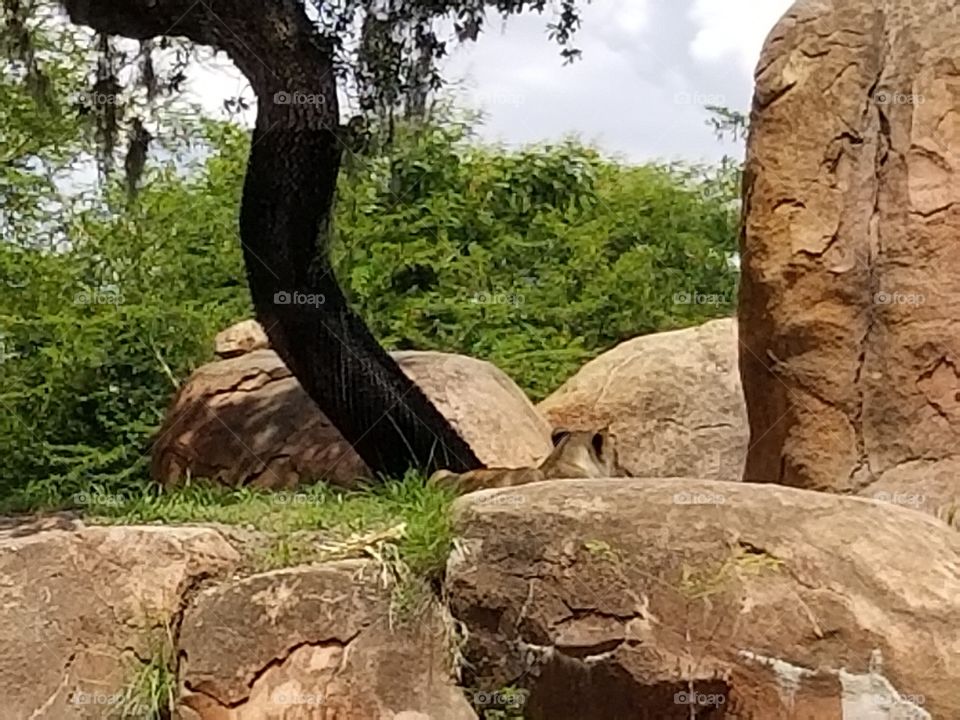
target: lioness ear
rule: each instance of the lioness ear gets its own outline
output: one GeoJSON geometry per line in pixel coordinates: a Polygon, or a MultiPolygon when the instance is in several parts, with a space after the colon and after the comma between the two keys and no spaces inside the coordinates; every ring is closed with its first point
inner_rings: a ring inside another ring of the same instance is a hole
{"type": "Polygon", "coordinates": [[[567,437],[572,433],[568,430],[562,429],[557,429],[553,431],[551,438],[553,446],[556,447],[567,437]]]}
{"type": "Polygon", "coordinates": [[[602,431],[593,434],[591,440],[593,448],[598,458],[602,457],[606,437],[606,433],[602,431]]]}

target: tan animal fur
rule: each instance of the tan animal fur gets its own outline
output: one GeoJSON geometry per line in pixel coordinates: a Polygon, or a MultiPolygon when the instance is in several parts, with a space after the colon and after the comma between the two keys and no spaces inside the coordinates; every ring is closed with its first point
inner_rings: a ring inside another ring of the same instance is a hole
{"type": "Polygon", "coordinates": [[[578,431],[556,430],[552,437],[554,448],[550,455],[537,467],[480,469],[458,475],[446,470],[439,470],[431,476],[430,482],[455,489],[460,495],[483,489],[512,487],[549,479],[562,479],[620,477],[626,474],[618,464],[615,443],[607,430],[593,431],[578,431]]]}

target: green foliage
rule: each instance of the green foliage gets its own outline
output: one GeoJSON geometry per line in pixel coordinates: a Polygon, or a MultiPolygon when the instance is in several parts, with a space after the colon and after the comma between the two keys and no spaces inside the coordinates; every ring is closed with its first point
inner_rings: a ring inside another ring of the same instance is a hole
{"type": "MultiPolygon", "coordinates": [[[[70,99],[83,88],[88,49],[55,29],[33,38],[47,79],[40,93],[15,72],[0,72],[0,157],[15,160],[0,164],[0,369],[0,497],[7,509],[57,506],[76,493],[139,493],[145,483],[151,439],[177,386],[199,365],[212,359],[212,337],[218,330],[251,314],[236,221],[249,140],[242,128],[179,115],[164,130],[166,150],[149,165],[138,198],[129,203],[119,182],[96,184],[95,142],[88,122],[78,115],[70,99]]],[[[619,342],[641,334],[694,324],[732,312],[738,167],[632,166],[608,159],[576,141],[511,151],[472,142],[469,123],[447,118],[425,127],[397,126],[392,146],[349,161],[340,183],[335,222],[334,257],[338,276],[358,309],[387,348],[444,350],[487,359],[501,367],[537,400],[553,390],[586,361],[619,342]],[[711,304],[688,301],[699,296],[714,298],[711,304]]]]}
{"type": "MultiPolygon", "coordinates": [[[[251,314],[234,225],[238,188],[222,186],[223,168],[211,161],[199,176],[184,180],[168,168],[159,170],[134,207],[119,213],[81,206],[79,199],[65,216],[64,247],[58,250],[32,248],[16,242],[0,244],[0,340],[3,352],[0,398],[0,454],[9,459],[0,473],[0,489],[34,480],[31,492],[36,499],[70,490],[76,492],[98,483],[116,488],[141,481],[148,458],[150,433],[158,426],[172,391],[197,365],[211,358],[212,336],[228,324],[251,314]]],[[[229,146],[231,132],[211,127],[211,139],[229,146]]]]}
{"type": "Polygon", "coordinates": [[[512,152],[469,144],[464,126],[452,123],[405,134],[385,156],[355,162],[353,174],[342,183],[337,209],[337,265],[342,282],[382,343],[395,349],[430,348],[474,355],[494,361],[536,398],[543,397],[591,357],[621,341],[644,333],[697,323],[731,312],[737,273],[729,261],[735,252],[736,207],[731,201],[730,173],[713,169],[652,165],[632,167],[609,161],[576,142],[512,152]],[[712,304],[678,302],[678,296],[713,295],[722,301],[712,304]]]}

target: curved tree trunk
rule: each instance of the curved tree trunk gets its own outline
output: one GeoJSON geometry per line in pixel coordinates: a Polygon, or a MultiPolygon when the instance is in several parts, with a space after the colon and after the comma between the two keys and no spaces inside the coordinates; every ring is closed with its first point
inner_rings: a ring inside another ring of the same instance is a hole
{"type": "Polygon", "coordinates": [[[381,347],[348,304],[331,270],[326,236],[340,164],[339,115],[332,59],[297,0],[263,0],[262,4],[228,0],[63,0],[73,22],[107,33],[139,39],[176,34],[226,51],[251,83],[258,98],[258,113],[244,187],[240,221],[240,234],[254,306],[274,348],[313,399],[374,472],[397,476],[410,467],[461,472],[483,466],[469,446],[381,347]]]}

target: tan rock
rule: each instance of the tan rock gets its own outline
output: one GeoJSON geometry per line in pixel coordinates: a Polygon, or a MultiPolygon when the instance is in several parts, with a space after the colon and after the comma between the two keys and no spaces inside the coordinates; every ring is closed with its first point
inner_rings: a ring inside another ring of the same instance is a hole
{"type": "Polygon", "coordinates": [[[483,463],[490,467],[522,467],[534,465],[553,451],[550,425],[511,378],[491,363],[460,355],[432,352],[406,351],[391,353],[406,375],[415,382],[468,443],[483,463]]]}
{"type": "Polygon", "coordinates": [[[216,531],[202,528],[136,527],[83,527],[80,523],[61,518],[60,529],[43,529],[47,523],[5,521],[0,529],[0,681],[3,720],[102,720],[118,710],[138,669],[159,650],[170,646],[169,633],[189,587],[201,578],[227,571],[240,557],[216,531]]]}
{"type": "Polygon", "coordinates": [[[960,488],[956,479],[960,476],[960,460],[952,457],[937,461],[918,460],[900,465],[886,473],[878,480],[860,492],[862,496],[928,513],[960,529],[960,488]]]}
{"type": "Polygon", "coordinates": [[[231,487],[248,485],[273,488],[295,488],[302,482],[323,477],[340,486],[354,486],[358,478],[370,475],[365,465],[307,395],[277,355],[272,350],[258,350],[238,357],[208,364],[195,371],[178,393],[157,436],[152,455],[152,476],[159,481],[170,486],[190,477],[213,480],[231,487]]]}
{"type": "Polygon", "coordinates": [[[260,323],[253,319],[240,322],[218,333],[215,338],[215,353],[222,358],[236,357],[257,350],[266,349],[270,347],[269,339],[260,323]]]}
{"type": "Polygon", "coordinates": [[[485,491],[458,499],[456,525],[463,544],[448,564],[447,588],[453,616],[465,623],[468,641],[462,649],[470,672],[463,680],[488,692],[516,682],[529,691],[524,716],[533,720],[615,720],[642,717],[685,720],[691,716],[690,699],[702,704],[698,717],[736,717],[742,720],[884,720],[960,718],[960,542],[960,534],[931,517],[891,504],[775,486],[690,480],[629,480],[554,481],[508,490],[485,491]]]}
{"type": "MultiPolygon", "coordinates": [[[[338,486],[353,487],[358,479],[370,477],[369,470],[335,428],[329,423],[273,350],[257,350],[241,356],[205,365],[197,370],[178,393],[157,436],[152,457],[152,477],[165,484],[175,484],[188,477],[211,479],[226,485],[290,488],[322,478],[338,486]]],[[[501,371],[489,363],[462,356],[428,352],[401,352],[394,355],[404,372],[416,382],[459,431],[484,463],[496,466],[519,466],[531,464],[547,455],[551,449],[549,426],[519,388],[501,371]]]]}
{"type": "Polygon", "coordinates": [[[620,464],[634,477],[694,476],[734,481],[740,480],[747,449],[748,432],[737,361],[738,350],[735,319],[723,319],[685,330],[647,335],[623,343],[590,362],[538,407],[555,427],[586,429],[609,427],[617,443],[620,464]]]}
{"type": "Polygon", "coordinates": [[[423,720],[475,720],[476,716],[453,681],[451,648],[441,613],[434,605],[413,619],[391,621],[390,592],[379,586],[377,567],[366,561],[345,561],[272,572],[214,587],[201,593],[184,617],[180,638],[182,680],[186,691],[181,703],[200,720],[287,720],[291,718],[342,718],[346,720],[378,720],[382,718],[419,718],[423,720]]]}
{"type": "Polygon", "coordinates": [[[960,38],[960,18],[946,0],[886,0],[878,4],[847,0],[798,1],[770,33],[758,66],[744,187],[743,276],[739,313],[742,345],[741,367],[753,441],[746,465],[745,479],[842,492],[859,492],[906,463],[951,459],[959,441],[960,351],[955,330],[960,314],[960,247],[955,240],[960,227],[960,150],[960,93],[955,80],[960,38]]]}

